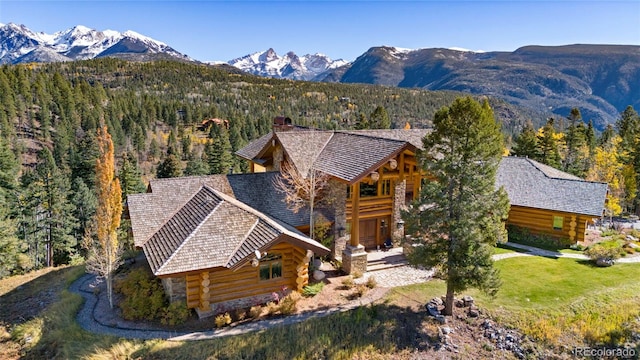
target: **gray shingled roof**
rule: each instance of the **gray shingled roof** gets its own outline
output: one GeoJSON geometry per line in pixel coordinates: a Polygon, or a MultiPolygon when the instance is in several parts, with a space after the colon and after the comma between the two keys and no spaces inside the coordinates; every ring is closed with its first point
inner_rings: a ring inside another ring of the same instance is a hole
{"type": "Polygon", "coordinates": [[[270,132],[251,142],[241,149],[236,152],[236,154],[246,159],[251,160],[257,157],[265,148],[269,143],[274,136],[274,132],[270,132]]]}
{"type": "Polygon", "coordinates": [[[316,161],[315,168],[320,171],[351,183],[355,182],[383,164],[388,159],[411,145],[404,141],[344,133],[337,132],[333,135],[316,161]]]}
{"type": "Polygon", "coordinates": [[[408,142],[418,149],[422,149],[423,146],[422,139],[432,130],[428,129],[375,129],[371,130],[360,130],[340,131],[347,133],[382,138],[386,139],[399,140],[408,142]]]}
{"type": "Polygon", "coordinates": [[[164,223],[177,211],[179,207],[203,185],[207,185],[210,187],[229,195],[233,193],[225,175],[211,175],[207,176],[197,176],[168,179],[154,179],[150,181],[149,189],[152,193],[128,195],[127,204],[130,217],[135,246],[141,247],[153,234],[164,223]]]}
{"type": "Polygon", "coordinates": [[[158,276],[199,270],[207,268],[220,267],[232,268],[240,265],[251,258],[255,250],[263,251],[273,244],[282,241],[289,241],[320,254],[327,254],[329,249],[290,228],[285,227],[266,215],[244,204],[205,185],[203,186],[164,223],[142,247],[154,274],[158,276]]]}
{"type": "MultiPolygon", "coordinates": [[[[279,172],[265,172],[263,173],[241,174],[235,174],[227,176],[234,197],[240,201],[257,210],[294,227],[308,225],[309,223],[309,210],[303,209],[296,213],[287,208],[287,204],[284,201],[285,194],[277,189],[275,185],[276,179],[281,176],[279,172]]],[[[331,218],[328,214],[323,213],[324,217],[331,218]]]]}
{"type": "Polygon", "coordinates": [[[595,216],[602,216],[608,185],[604,183],[587,181],[527,158],[505,157],[501,161],[497,175],[496,186],[504,186],[512,205],[551,210],[595,216]]]}
{"type": "MultiPolygon", "coordinates": [[[[317,160],[314,165],[316,169],[351,183],[355,182],[399,152],[402,147],[422,148],[422,138],[431,130],[421,129],[394,129],[390,130],[363,130],[341,131],[297,131],[275,132],[275,136],[282,145],[284,150],[300,173],[307,174],[313,159],[317,160]]],[[[270,145],[261,137],[235,153],[249,160],[258,161],[257,157],[270,145]]]]}
{"type": "Polygon", "coordinates": [[[299,173],[306,177],[314,162],[321,153],[329,141],[332,137],[334,133],[330,131],[290,131],[286,132],[278,132],[277,137],[282,145],[284,150],[289,157],[299,173]]]}

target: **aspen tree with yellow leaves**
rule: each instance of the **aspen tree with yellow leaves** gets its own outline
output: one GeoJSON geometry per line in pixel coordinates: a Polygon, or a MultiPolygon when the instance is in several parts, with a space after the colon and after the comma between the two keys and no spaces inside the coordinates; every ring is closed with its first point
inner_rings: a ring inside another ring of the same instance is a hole
{"type": "Polygon", "coordinates": [[[87,270],[105,278],[107,286],[108,297],[111,308],[113,308],[113,302],[112,277],[114,272],[120,265],[122,261],[121,257],[122,249],[118,241],[117,230],[120,225],[121,217],[123,209],[122,204],[122,193],[119,180],[115,175],[114,146],[110,135],[107,130],[106,125],[98,129],[97,141],[99,148],[99,157],[96,162],[96,189],[98,201],[95,218],[95,227],[98,241],[93,241],[88,253],[87,270]]]}

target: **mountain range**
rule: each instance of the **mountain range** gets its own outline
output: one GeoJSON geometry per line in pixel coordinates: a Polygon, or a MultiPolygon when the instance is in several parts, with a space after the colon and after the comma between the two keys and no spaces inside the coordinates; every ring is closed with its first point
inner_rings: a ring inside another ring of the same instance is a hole
{"type": "Polygon", "coordinates": [[[541,111],[548,111],[560,117],[568,116],[572,107],[578,107],[585,121],[592,119],[597,128],[602,129],[617,119],[626,106],[630,105],[640,110],[640,46],[614,45],[568,45],[564,46],[526,46],[511,52],[476,52],[437,48],[411,50],[392,47],[373,47],[351,63],[319,75],[315,80],[348,83],[363,83],[433,90],[452,90],[497,97],[514,104],[541,111]]]}
{"type": "Polygon", "coordinates": [[[261,76],[277,78],[284,78],[294,80],[311,80],[326,72],[348,64],[348,62],[341,59],[337,60],[332,60],[324,54],[308,54],[300,57],[293,52],[289,52],[283,56],[278,56],[274,50],[271,48],[265,51],[258,52],[228,61],[228,64],[240,69],[246,72],[261,76]]]}
{"type": "Polygon", "coordinates": [[[139,59],[142,60],[156,54],[182,60],[190,61],[192,59],[163,43],[132,31],[126,31],[122,33],[112,30],[98,31],[79,25],[66,30],[50,34],[33,32],[25,26],[10,23],[5,25],[0,24],[0,64],[12,64],[34,62],[53,62],[83,60],[107,56],[113,56],[117,57],[122,54],[137,54],[139,59]]]}
{"type": "MultiPolygon", "coordinates": [[[[452,48],[403,49],[389,46],[372,47],[354,61],[332,60],[321,53],[299,56],[292,52],[279,57],[273,49],[254,53],[222,63],[258,76],[299,80],[350,83],[360,83],[432,90],[451,90],[496,97],[537,112],[554,114],[557,118],[568,116],[571,108],[578,107],[585,121],[593,120],[596,128],[601,129],[615,121],[627,105],[640,109],[640,46],[624,45],[567,45],[563,46],[526,46],[511,52],[476,52],[452,48]]],[[[35,33],[25,26],[10,23],[6,25],[0,24],[0,64],[12,64],[30,62],[51,62],[81,60],[107,56],[119,57],[127,60],[142,61],[164,58],[196,61],[163,43],[132,31],[119,32],[110,30],[98,31],[79,25],[53,34],[35,33]]]]}

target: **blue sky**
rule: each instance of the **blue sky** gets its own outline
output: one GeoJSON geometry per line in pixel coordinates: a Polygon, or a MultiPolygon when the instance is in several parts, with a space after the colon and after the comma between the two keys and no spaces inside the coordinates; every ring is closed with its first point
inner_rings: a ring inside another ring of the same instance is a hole
{"type": "Polygon", "coordinates": [[[321,52],[334,59],[353,60],[372,46],[387,45],[406,48],[453,47],[490,51],[512,51],[524,45],[559,45],[579,43],[640,45],[640,0],[612,1],[317,1],[68,1],[0,0],[0,23],[24,24],[33,31],[53,33],[79,24],[99,30],[135,31],[165,43],[200,61],[227,60],[272,47],[280,55],[292,50],[300,55],[321,52]]]}

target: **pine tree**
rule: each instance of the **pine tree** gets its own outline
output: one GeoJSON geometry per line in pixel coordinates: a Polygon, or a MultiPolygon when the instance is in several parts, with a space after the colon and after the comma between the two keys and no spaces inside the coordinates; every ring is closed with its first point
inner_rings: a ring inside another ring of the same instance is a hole
{"type": "Polygon", "coordinates": [[[589,149],[585,148],[586,143],[584,135],[585,131],[580,112],[578,108],[573,108],[568,119],[569,123],[564,136],[566,146],[564,158],[562,162],[562,170],[582,178],[584,175],[585,164],[589,149]]]}
{"type": "Polygon", "coordinates": [[[386,109],[382,106],[377,106],[370,116],[370,123],[372,129],[391,129],[391,121],[388,114],[386,109]]]}
{"type": "Polygon", "coordinates": [[[122,212],[122,195],[119,181],[115,176],[115,169],[114,146],[106,127],[102,127],[98,132],[97,139],[100,151],[100,155],[96,163],[96,186],[98,202],[95,220],[96,224],[97,244],[92,244],[88,264],[89,270],[102,276],[106,279],[108,297],[111,308],[113,308],[112,276],[121,263],[121,252],[122,248],[118,241],[117,230],[120,225],[122,212]]]}
{"type": "Polygon", "coordinates": [[[423,139],[424,150],[420,162],[425,173],[429,174],[429,181],[422,188],[417,205],[409,209],[404,215],[408,232],[425,246],[417,247],[410,257],[410,261],[430,267],[439,266],[442,270],[447,286],[444,315],[452,315],[454,294],[471,287],[476,287],[494,295],[500,285],[498,271],[494,268],[492,259],[493,247],[498,241],[506,241],[506,232],[504,226],[509,207],[507,195],[503,188],[495,190],[496,173],[503,153],[503,137],[494,119],[493,112],[486,101],[482,105],[469,97],[456,99],[450,107],[443,108],[436,113],[433,124],[434,130],[423,139]]]}
{"type": "Polygon", "coordinates": [[[67,175],[62,172],[57,166],[50,151],[46,147],[38,153],[38,163],[36,167],[36,181],[31,183],[27,191],[31,192],[32,204],[37,212],[36,229],[38,242],[45,244],[45,266],[52,266],[56,263],[63,263],[67,261],[72,250],[77,245],[77,240],[74,236],[74,226],[78,220],[73,217],[73,206],[68,200],[68,195],[70,191],[70,186],[67,175]]]}
{"type": "Polygon", "coordinates": [[[162,163],[159,164],[157,169],[156,176],[158,178],[167,178],[178,177],[182,175],[181,163],[177,156],[173,154],[166,154],[165,158],[162,163]]]}
{"type": "Polygon", "coordinates": [[[554,119],[550,118],[545,125],[537,134],[539,151],[539,158],[541,162],[552,167],[559,168],[561,159],[559,153],[554,124],[554,119]]]}
{"type": "Polygon", "coordinates": [[[355,128],[357,130],[369,129],[370,125],[369,121],[364,113],[360,112],[359,112],[356,119],[355,128]]]}
{"type": "Polygon", "coordinates": [[[512,154],[516,156],[523,157],[527,157],[538,161],[540,155],[539,155],[536,132],[531,121],[527,121],[524,126],[521,133],[516,137],[514,141],[514,145],[512,149],[512,154]]]}
{"type": "Polygon", "coordinates": [[[97,203],[97,199],[93,190],[88,187],[80,177],[77,177],[73,183],[73,191],[71,195],[71,203],[74,209],[73,213],[77,221],[74,228],[76,238],[82,238],[90,230],[96,211],[97,203]]]}
{"type": "Polygon", "coordinates": [[[9,207],[5,204],[1,204],[0,209],[0,279],[12,273],[16,269],[18,256],[21,252],[19,239],[16,235],[17,229],[17,222],[8,212],[9,207]]]}
{"type": "Polygon", "coordinates": [[[209,169],[207,163],[203,161],[201,157],[194,157],[187,162],[186,167],[184,171],[184,176],[196,176],[205,175],[209,174],[209,169]]]}
{"type": "Polygon", "coordinates": [[[205,151],[207,164],[208,164],[210,174],[228,174],[233,164],[231,153],[231,147],[228,135],[228,131],[223,127],[213,126],[211,128],[217,128],[218,136],[212,129],[212,135],[216,136],[213,141],[207,144],[205,151]]]}
{"type": "Polygon", "coordinates": [[[127,196],[131,194],[141,193],[145,191],[146,187],[142,181],[141,174],[134,156],[130,153],[122,153],[122,162],[118,176],[121,186],[123,202],[126,201],[127,196]]]}
{"type": "Polygon", "coordinates": [[[625,151],[631,152],[635,146],[637,137],[640,133],[640,117],[632,106],[627,106],[620,116],[615,125],[619,135],[622,139],[621,146],[625,151]]]}

